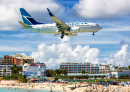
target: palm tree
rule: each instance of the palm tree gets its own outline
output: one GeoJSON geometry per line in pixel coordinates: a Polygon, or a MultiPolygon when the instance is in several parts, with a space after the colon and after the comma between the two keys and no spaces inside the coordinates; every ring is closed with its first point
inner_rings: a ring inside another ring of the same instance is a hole
{"type": "Polygon", "coordinates": [[[3,70],[3,71],[6,76],[6,69],[3,70]]]}
{"type": "Polygon", "coordinates": [[[60,75],[62,72],[62,70],[56,69],[55,72],[57,76],[61,76],[60,75]]]}
{"type": "Polygon", "coordinates": [[[86,73],[85,70],[83,70],[81,71],[82,75],[86,73]]]}
{"type": "Polygon", "coordinates": [[[11,72],[11,76],[12,75],[18,76],[20,71],[22,71],[22,68],[19,67],[15,65],[10,68],[11,72]]]}
{"type": "Polygon", "coordinates": [[[62,69],[62,74],[64,74],[64,76],[67,76],[68,73],[66,69],[64,69],[63,71],[62,69]]]}

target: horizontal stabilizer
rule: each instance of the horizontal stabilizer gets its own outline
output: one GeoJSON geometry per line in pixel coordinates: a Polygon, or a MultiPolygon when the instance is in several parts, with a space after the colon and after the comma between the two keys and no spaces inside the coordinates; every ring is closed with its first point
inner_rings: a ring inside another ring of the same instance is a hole
{"type": "Polygon", "coordinates": [[[24,27],[31,27],[31,26],[20,21],[17,21],[24,27]]]}

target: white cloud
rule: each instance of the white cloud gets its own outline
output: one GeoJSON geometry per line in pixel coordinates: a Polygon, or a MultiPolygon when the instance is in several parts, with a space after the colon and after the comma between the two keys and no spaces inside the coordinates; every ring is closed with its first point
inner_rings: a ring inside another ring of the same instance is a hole
{"type": "Polygon", "coordinates": [[[129,45],[128,44],[124,44],[126,45],[122,46],[121,50],[114,54],[109,57],[110,58],[104,59],[108,62],[107,63],[115,65],[119,65],[120,64],[122,66],[128,66],[130,63],[130,52],[128,51],[129,47],[129,45]]]}
{"type": "Polygon", "coordinates": [[[100,51],[96,48],[88,48],[90,47],[86,45],[86,46],[77,45],[76,47],[72,47],[70,43],[67,41],[69,41],[68,39],[70,38],[65,38],[64,40],[66,41],[61,41],[61,43],[57,45],[55,44],[54,44],[50,46],[47,45],[43,43],[40,45],[38,45],[38,51],[32,52],[31,56],[35,59],[35,62],[41,62],[46,64],[48,68],[59,68],[59,65],[64,62],[86,62],[90,61],[88,62],[98,63],[98,59],[97,59],[100,53],[100,51]]]}
{"type": "Polygon", "coordinates": [[[80,4],[75,4],[73,8],[81,17],[88,18],[108,18],[115,17],[119,16],[126,15],[130,14],[129,7],[130,9],[130,0],[117,0],[119,1],[115,0],[80,0],[79,3],[80,4]]]}
{"type": "MultiPolygon", "coordinates": [[[[21,25],[17,22],[20,20],[22,20],[21,15],[19,9],[20,8],[24,8],[30,13],[34,13],[34,15],[32,15],[40,19],[40,21],[42,16],[44,20],[45,19],[47,19],[43,17],[46,17],[42,14],[44,13],[48,14],[46,8],[50,8],[52,11],[57,12],[57,14],[61,13],[62,11],[63,13],[64,7],[56,2],[57,1],[51,0],[0,0],[0,21],[1,25],[0,26],[0,30],[10,30],[18,28],[18,26],[19,26],[21,25]]],[[[49,14],[48,17],[49,19],[49,14]]]]}
{"type": "Polygon", "coordinates": [[[61,43],[56,45],[57,44],[49,45],[51,46],[44,44],[46,43],[43,43],[39,45],[38,46],[38,50],[34,52],[31,53],[31,56],[34,58],[35,62],[39,62],[44,63],[47,65],[47,68],[56,69],[54,68],[59,68],[59,66],[61,63],[70,62],[72,63],[77,62],[81,63],[88,62],[98,64],[98,63],[102,63],[106,64],[106,63],[115,65],[119,65],[120,64],[122,66],[128,66],[128,65],[130,62],[130,52],[128,51],[129,47],[129,45],[125,44],[126,45],[122,46],[121,50],[120,50],[116,53],[115,54],[111,54],[109,58],[104,58],[100,59],[99,57],[100,53],[100,50],[97,48],[90,48],[89,45],[81,46],[83,45],[76,45],[75,47],[70,44],[70,40],[69,38],[65,36],[65,39],[61,40],[61,43]]]}

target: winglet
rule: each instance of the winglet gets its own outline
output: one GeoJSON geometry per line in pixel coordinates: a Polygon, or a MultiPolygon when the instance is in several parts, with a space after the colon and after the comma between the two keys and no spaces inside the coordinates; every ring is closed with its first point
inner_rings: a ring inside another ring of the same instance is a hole
{"type": "Polygon", "coordinates": [[[51,11],[47,8],[48,11],[50,16],[54,16],[51,11]]]}
{"type": "Polygon", "coordinates": [[[31,27],[31,26],[20,21],[17,21],[24,27],[31,27]]]}

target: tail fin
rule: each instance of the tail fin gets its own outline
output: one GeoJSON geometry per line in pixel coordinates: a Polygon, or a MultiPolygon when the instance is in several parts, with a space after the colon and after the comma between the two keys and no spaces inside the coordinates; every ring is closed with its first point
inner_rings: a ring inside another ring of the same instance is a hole
{"type": "Polygon", "coordinates": [[[30,25],[45,24],[43,23],[41,23],[34,20],[31,16],[24,8],[20,8],[20,10],[22,17],[24,23],[30,25]]]}

